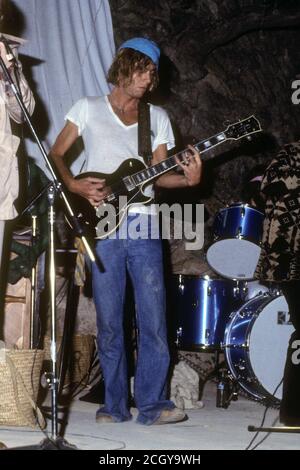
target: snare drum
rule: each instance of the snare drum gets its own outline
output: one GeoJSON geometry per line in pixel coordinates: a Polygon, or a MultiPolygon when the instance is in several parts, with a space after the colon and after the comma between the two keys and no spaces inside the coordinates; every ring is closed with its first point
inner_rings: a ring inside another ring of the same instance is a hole
{"type": "Polygon", "coordinates": [[[203,278],[196,276],[178,275],[174,275],[171,282],[172,312],[172,321],[176,326],[176,332],[177,344],[180,349],[195,350],[212,350],[219,349],[223,341],[226,324],[232,311],[240,307],[245,299],[245,293],[239,283],[224,279],[217,279],[203,278]]]}
{"type": "Polygon", "coordinates": [[[263,227],[264,214],[256,209],[251,207],[246,204],[234,204],[226,208],[220,210],[216,217],[214,224],[214,241],[207,251],[207,260],[212,269],[217,273],[226,278],[241,280],[253,279],[254,274],[261,250],[260,245],[263,227]]]}
{"type": "Polygon", "coordinates": [[[289,339],[294,329],[289,319],[287,302],[283,296],[276,296],[265,293],[256,296],[248,301],[237,311],[232,313],[231,318],[226,328],[224,341],[225,353],[228,367],[232,374],[239,384],[253,399],[267,403],[279,404],[282,396],[282,385],[280,385],[283,376],[289,339]]]}

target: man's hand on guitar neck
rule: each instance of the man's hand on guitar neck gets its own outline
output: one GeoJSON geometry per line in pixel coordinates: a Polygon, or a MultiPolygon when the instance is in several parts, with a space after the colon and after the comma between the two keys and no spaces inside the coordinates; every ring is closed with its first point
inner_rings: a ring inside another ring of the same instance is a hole
{"type": "Polygon", "coordinates": [[[105,184],[105,179],[101,179],[93,177],[85,177],[87,178],[75,179],[75,177],[69,185],[69,191],[76,193],[85,198],[90,202],[93,206],[98,207],[102,200],[107,196],[108,192],[108,188],[105,184]]]}
{"type": "Polygon", "coordinates": [[[194,186],[200,183],[202,170],[202,163],[200,155],[192,145],[188,145],[188,150],[184,153],[186,154],[183,163],[176,157],[176,161],[182,169],[184,173],[185,179],[186,177],[187,186],[194,186]]]}

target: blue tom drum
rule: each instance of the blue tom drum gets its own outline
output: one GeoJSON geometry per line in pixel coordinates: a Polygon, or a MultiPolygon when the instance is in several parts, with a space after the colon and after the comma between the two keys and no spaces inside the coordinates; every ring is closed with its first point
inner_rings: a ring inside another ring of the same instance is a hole
{"type": "Polygon", "coordinates": [[[194,350],[215,350],[220,348],[223,342],[225,329],[227,322],[232,311],[240,307],[244,301],[245,297],[245,292],[241,283],[237,283],[226,279],[211,279],[207,277],[202,278],[197,276],[179,275],[174,275],[172,278],[171,286],[172,308],[171,306],[172,324],[176,323],[177,332],[176,330],[177,344],[179,349],[194,350]]]}
{"type": "Polygon", "coordinates": [[[260,245],[262,236],[263,226],[264,214],[258,210],[247,205],[238,203],[220,210],[215,219],[214,226],[214,241],[207,251],[207,260],[212,269],[217,273],[226,278],[241,280],[246,280],[253,279],[255,270],[261,250],[260,245]]]}

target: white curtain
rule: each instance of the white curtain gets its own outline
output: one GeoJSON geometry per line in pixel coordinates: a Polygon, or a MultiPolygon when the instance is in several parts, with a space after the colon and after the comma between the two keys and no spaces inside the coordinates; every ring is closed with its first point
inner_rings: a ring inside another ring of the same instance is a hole
{"type": "MultiPolygon", "coordinates": [[[[111,63],[115,50],[110,10],[108,0],[13,0],[24,16],[26,25],[23,36],[29,42],[20,49],[19,53],[37,59],[39,63],[32,66],[31,71],[36,87],[38,98],[42,100],[43,107],[49,121],[47,130],[42,137],[42,142],[47,152],[54,142],[57,135],[64,125],[64,116],[74,102],[83,96],[91,96],[105,94],[109,89],[106,79],[106,74],[111,63]]],[[[37,145],[27,140],[28,154],[34,158],[41,168],[45,170],[44,162],[37,145]]],[[[74,173],[78,172],[82,164],[84,153],[73,163],[72,168],[74,173]]],[[[35,116],[38,135],[39,131],[38,121],[44,121],[44,116],[35,116]]]]}

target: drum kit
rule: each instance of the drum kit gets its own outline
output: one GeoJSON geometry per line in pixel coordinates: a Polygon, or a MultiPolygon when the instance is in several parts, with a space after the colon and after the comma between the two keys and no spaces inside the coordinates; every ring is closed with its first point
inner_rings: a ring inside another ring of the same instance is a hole
{"type": "Polygon", "coordinates": [[[240,203],[221,209],[215,218],[214,227],[214,239],[206,254],[208,265],[223,278],[214,279],[207,276],[201,277],[178,274],[173,276],[172,281],[173,312],[176,316],[176,342],[179,349],[187,350],[215,352],[218,359],[222,352],[225,360],[225,370],[220,371],[217,359],[216,366],[218,380],[217,406],[227,408],[231,399],[237,399],[237,392],[240,388],[251,398],[265,404],[279,406],[282,394],[281,384],[289,339],[294,329],[288,319],[288,307],[286,301],[277,286],[271,288],[253,279],[260,252],[264,214],[249,205],[240,203]]]}

